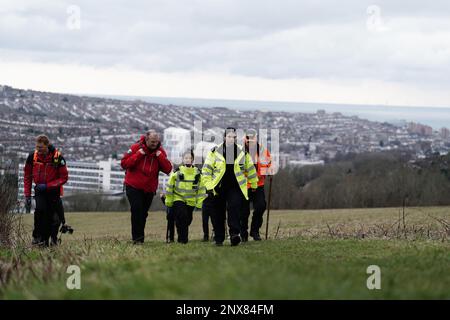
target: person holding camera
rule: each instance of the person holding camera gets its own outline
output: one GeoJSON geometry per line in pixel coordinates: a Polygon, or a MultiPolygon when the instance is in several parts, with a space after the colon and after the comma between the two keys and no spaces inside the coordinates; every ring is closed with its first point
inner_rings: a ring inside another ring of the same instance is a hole
{"type": "Polygon", "coordinates": [[[146,134],[142,136],[138,142],[132,145],[130,149],[124,155],[121,161],[122,168],[126,170],[125,179],[126,194],[131,207],[131,222],[132,240],[134,244],[140,244],[144,243],[144,236],[146,220],[148,215],[148,211],[150,207],[158,186],[159,176],[160,171],[170,175],[172,168],[171,162],[167,159],[167,155],[161,144],[159,134],[153,130],[149,130],[146,134]]]}
{"type": "Polygon", "coordinates": [[[36,139],[36,146],[35,151],[30,153],[26,161],[24,169],[24,189],[26,208],[27,212],[31,212],[31,206],[32,184],[35,184],[34,191],[36,206],[34,214],[34,224],[32,245],[48,246],[51,239],[51,245],[56,245],[58,231],[61,224],[65,225],[64,210],[61,198],[62,192],[62,187],[68,180],[68,172],[65,160],[62,155],[50,142],[47,136],[43,135],[39,135],[36,139]]]}
{"type": "Polygon", "coordinates": [[[208,154],[202,169],[202,178],[206,189],[207,197],[203,203],[203,209],[210,212],[215,235],[214,238],[216,245],[221,246],[225,239],[225,221],[227,221],[229,230],[231,245],[236,246],[241,242],[240,233],[240,213],[243,201],[248,199],[247,183],[249,182],[251,187],[251,192],[256,191],[258,179],[254,165],[250,156],[243,147],[236,144],[237,135],[235,128],[230,127],[225,130],[223,138],[223,143],[213,148],[208,154]]]}

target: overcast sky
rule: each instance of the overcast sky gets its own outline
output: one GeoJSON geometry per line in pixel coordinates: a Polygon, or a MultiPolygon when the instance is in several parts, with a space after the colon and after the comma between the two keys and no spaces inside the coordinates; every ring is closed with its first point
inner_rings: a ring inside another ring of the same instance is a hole
{"type": "Polygon", "coordinates": [[[450,1],[446,0],[337,1],[266,0],[167,0],[127,1],[0,0],[0,83],[17,87],[59,92],[124,95],[214,98],[428,106],[450,106],[450,1]]]}

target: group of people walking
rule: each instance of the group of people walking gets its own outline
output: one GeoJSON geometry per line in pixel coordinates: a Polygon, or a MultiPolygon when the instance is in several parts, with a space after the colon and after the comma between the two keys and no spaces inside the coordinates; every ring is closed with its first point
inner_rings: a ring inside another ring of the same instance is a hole
{"type": "MultiPolygon", "coordinates": [[[[224,131],[223,142],[209,151],[202,167],[198,167],[194,162],[195,156],[192,150],[186,150],[182,157],[182,164],[174,169],[161,143],[160,136],[156,131],[150,130],[125,153],[121,161],[122,168],[126,171],[124,180],[125,192],[131,207],[131,236],[134,244],[143,244],[145,237],[145,227],[149,209],[158,188],[159,171],[170,176],[165,189],[159,196],[167,208],[167,216],[168,226],[166,236],[169,243],[175,241],[175,228],[178,243],[187,243],[189,239],[189,227],[193,219],[194,209],[202,210],[203,240],[209,241],[209,218],[212,222],[215,245],[222,246],[226,237],[225,231],[227,226],[231,245],[236,246],[242,241],[248,241],[250,235],[256,241],[262,240],[259,231],[262,225],[266,205],[264,189],[265,176],[271,174],[271,157],[269,151],[259,143],[256,130],[247,130],[242,145],[237,142],[237,129],[229,127],[224,131]],[[253,214],[249,233],[250,202],[253,206],[253,214]]],[[[27,210],[31,203],[31,186],[35,183],[36,208],[34,218],[33,243],[42,245],[57,244],[56,236],[61,225],[65,225],[64,212],[61,199],[62,187],[68,180],[68,173],[64,159],[58,150],[53,147],[46,136],[41,135],[36,138],[36,150],[28,156],[24,171],[24,181],[27,210]]]]}

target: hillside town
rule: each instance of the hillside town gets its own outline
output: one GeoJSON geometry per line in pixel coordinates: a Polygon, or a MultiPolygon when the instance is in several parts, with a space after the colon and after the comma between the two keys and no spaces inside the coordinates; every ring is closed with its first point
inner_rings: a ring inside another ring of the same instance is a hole
{"type": "Polygon", "coordinates": [[[152,127],[163,134],[166,128],[178,128],[188,130],[193,134],[194,121],[201,122],[204,132],[219,130],[228,126],[233,126],[238,128],[279,129],[279,156],[280,166],[313,164],[325,162],[341,154],[370,152],[384,150],[403,150],[412,152],[418,159],[432,153],[446,154],[450,149],[450,131],[446,128],[435,130],[428,126],[417,123],[406,123],[401,126],[362,119],[356,116],[346,116],[340,113],[328,113],[322,109],[314,113],[294,113],[278,111],[242,111],[220,107],[210,108],[155,104],[138,100],[130,101],[16,89],[8,86],[0,86],[0,152],[3,166],[14,159],[22,161],[33,148],[34,138],[37,134],[44,132],[54,141],[70,161],[96,162],[110,159],[119,159],[131,143],[137,140],[142,133],[152,127]]]}

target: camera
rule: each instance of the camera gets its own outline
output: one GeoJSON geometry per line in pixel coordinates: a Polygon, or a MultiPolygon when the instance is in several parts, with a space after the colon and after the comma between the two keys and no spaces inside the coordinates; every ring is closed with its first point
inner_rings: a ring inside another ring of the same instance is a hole
{"type": "Polygon", "coordinates": [[[60,232],[64,234],[67,233],[72,234],[74,230],[71,226],[67,225],[65,225],[65,224],[61,226],[60,231],[60,232]]]}

